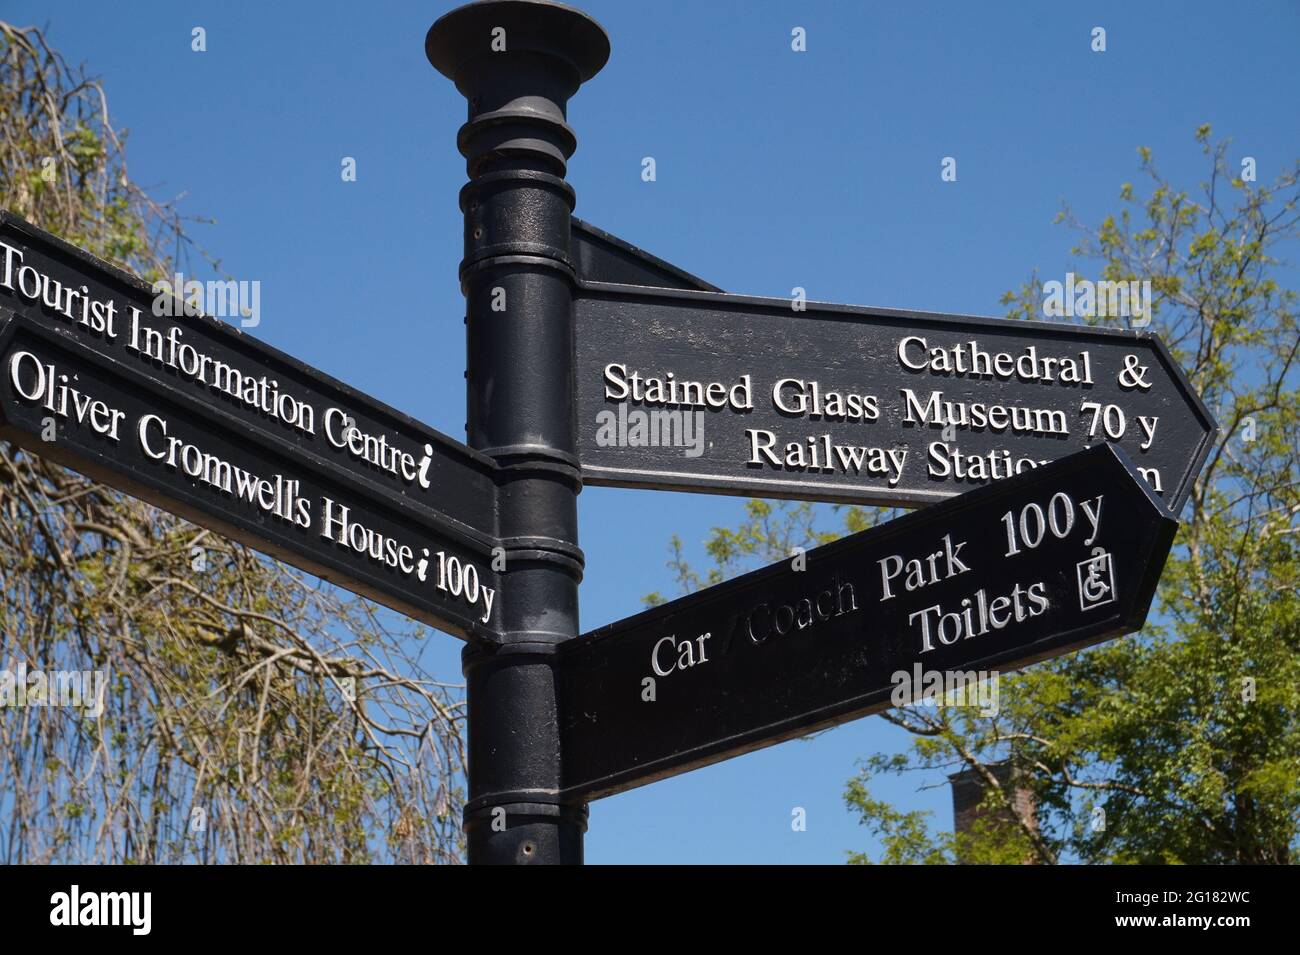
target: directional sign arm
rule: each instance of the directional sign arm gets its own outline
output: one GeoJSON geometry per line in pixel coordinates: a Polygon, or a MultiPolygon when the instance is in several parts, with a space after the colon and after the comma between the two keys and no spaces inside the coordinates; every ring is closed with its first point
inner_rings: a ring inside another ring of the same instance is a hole
{"type": "Polygon", "coordinates": [[[567,793],[594,799],[897,705],[901,689],[923,690],[934,673],[947,689],[970,673],[984,678],[1141,628],[1178,525],[1119,449],[1101,445],[808,552],[803,570],[784,561],[594,631],[565,647],[561,700],[567,793]]]}
{"type": "Polygon", "coordinates": [[[0,435],[27,449],[414,617],[463,637],[494,638],[501,584],[491,567],[494,539],[449,521],[398,496],[372,495],[361,481],[325,466],[308,467],[290,442],[269,438],[251,442],[236,418],[219,409],[208,408],[183,389],[131,374],[128,366],[100,357],[68,331],[25,325],[12,314],[0,316],[0,435]],[[453,559],[458,570],[454,594],[446,570],[453,559]]]}
{"type": "Polygon", "coordinates": [[[498,467],[493,460],[217,320],[186,312],[177,300],[155,294],[148,285],[7,213],[0,212],[0,437],[465,639],[499,640],[502,601],[497,524],[498,467]]]}
{"type": "Polygon", "coordinates": [[[1159,339],[1148,332],[756,298],[708,292],[587,283],[581,287],[574,305],[579,447],[584,480],[591,484],[913,507],[939,501],[1104,441],[1122,446],[1151,485],[1178,513],[1212,445],[1218,427],[1159,339]]]}

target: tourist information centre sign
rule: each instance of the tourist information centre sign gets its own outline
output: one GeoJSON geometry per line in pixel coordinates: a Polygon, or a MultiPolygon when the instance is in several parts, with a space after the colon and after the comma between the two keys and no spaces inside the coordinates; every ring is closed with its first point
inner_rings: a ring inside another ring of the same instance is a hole
{"type": "Polygon", "coordinates": [[[587,801],[924,696],[930,675],[1013,669],[1141,627],[1185,503],[1217,428],[1159,339],[1147,333],[733,296],[573,216],[574,191],[563,178],[577,139],[565,116],[568,98],[606,64],[609,38],[585,13],[544,0],[488,0],[451,11],[428,31],[425,54],[468,100],[469,117],[456,136],[470,179],[462,189],[468,445],[453,440],[220,321],[188,312],[181,301],[0,210],[0,437],[464,639],[469,790],[463,819],[470,862],[581,862],[587,801]],[[924,507],[910,515],[579,637],[577,499],[582,483],[924,507]],[[914,685],[900,698],[900,673],[914,685]]]}
{"type": "Polygon", "coordinates": [[[216,320],[187,314],[179,301],[156,296],[151,287],[7,213],[0,213],[0,435],[26,448],[456,635],[492,637],[499,608],[501,581],[492,566],[495,542],[495,462],[216,320]]]}

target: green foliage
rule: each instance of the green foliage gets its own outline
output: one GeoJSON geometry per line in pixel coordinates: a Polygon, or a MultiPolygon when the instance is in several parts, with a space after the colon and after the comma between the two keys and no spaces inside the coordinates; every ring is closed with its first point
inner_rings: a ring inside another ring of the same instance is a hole
{"type": "MultiPolygon", "coordinates": [[[[1220,423],[1221,434],[1194,488],[1158,593],[1157,610],[1144,632],[1001,677],[999,713],[988,717],[969,707],[906,707],[881,716],[912,734],[906,753],[868,757],[846,790],[846,803],[882,847],[875,861],[890,863],[985,862],[1288,863],[1300,847],[1300,385],[1297,291],[1282,284],[1284,252],[1300,239],[1300,162],[1281,172],[1270,186],[1243,181],[1229,168],[1228,145],[1201,125],[1194,136],[1208,164],[1208,178],[1195,191],[1178,188],[1160,176],[1149,148],[1138,149],[1146,194],[1128,182],[1119,189],[1119,211],[1091,229],[1065,209],[1058,218],[1081,235],[1074,254],[1097,265],[1097,280],[1152,282],[1153,330],[1160,335],[1220,423]],[[991,776],[977,824],[961,836],[934,831],[925,813],[902,810],[872,796],[870,782],[884,773],[934,775],[996,764],[1007,763],[1036,802],[1033,826],[1011,809],[1013,793],[991,776]]],[[[811,545],[832,535],[814,534],[809,513],[755,502],[741,527],[714,529],[705,547],[715,564],[703,578],[681,560],[681,543],[673,539],[677,580],[697,586],[734,574],[741,558],[777,559],[770,542],[811,545]]],[[[1042,320],[1043,286],[1035,275],[1002,299],[1011,318],[1042,320]]],[[[843,514],[846,534],[880,515],[853,511],[843,514]]],[[[850,862],[874,861],[855,852],[850,862]]]]}
{"type": "Polygon", "coordinates": [[[871,797],[864,778],[860,777],[850,780],[845,796],[846,803],[860,813],[862,823],[881,843],[884,848],[879,858],[873,861],[866,853],[848,853],[848,862],[855,865],[882,864],[950,864],[954,859],[956,850],[954,837],[949,834],[931,835],[927,821],[930,812],[900,810],[888,803],[871,797]]]}

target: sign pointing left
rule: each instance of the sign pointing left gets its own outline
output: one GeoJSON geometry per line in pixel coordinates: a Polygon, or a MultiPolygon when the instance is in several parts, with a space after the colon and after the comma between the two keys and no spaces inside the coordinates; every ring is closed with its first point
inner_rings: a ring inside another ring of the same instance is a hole
{"type": "Polygon", "coordinates": [[[178,306],[158,310],[150,287],[10,215],[0,212],[0,437],[462,638],[497,639],[502,602],[496,532],[495,464],[489,459],[212,318],[181,314],[178,306]]]}

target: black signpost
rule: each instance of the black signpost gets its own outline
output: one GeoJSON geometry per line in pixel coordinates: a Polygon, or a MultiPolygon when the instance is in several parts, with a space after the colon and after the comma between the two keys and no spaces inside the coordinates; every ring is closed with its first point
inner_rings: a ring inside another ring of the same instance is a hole
{"type": "Polygon", "coordinates": [[[427,32],[426,55],[469,101],[458,139],[470,179],[460,192],[466,250],[458,272],[466,300],[468,448],[215,319],[188,313],[144,283],[0,211],[0,437],[463,638],[468,702],[468,793],[464,821],[470,863],[581,863],[587,801],[940,691],[990,684],[999,668],[1012,669],[1142,627],[1177,526],[1175,519],[1214,440],[1216,426],[1160,341],[1147,333],[737,297],[574,217],[575,194],[564,178],[577,138],[565,119],[568,99],[607,62],[608,37],[585,13],[543,0],[488,0],[448,12],[427,32]],[[579,637],[577,499],[583,483],[927,507],[916,513],[579,637]]]}
{"type": "Polygon", "coordinates": [[[562,798],[557,689],[558,647],[578,634],[578,590],[584,558],[577,544],[577,498],[581,485],[574,412],[572,302],[576,281],[572,237],[573,190],[563,178],[577,138],[565,120],[567,100],[607,62],[609,41],[599,24],[577,11],[554,3],[496,2],[465,5],[441,17],[428,32],[425,49],[431,65],[454,82],[468,102],[468,118],[456,137],[470,177],[459,196],[465,222],[460,278],[466,300],[468,444],[495,460],[501,469],[498,524],[506,556],[501,586],[512,596],[503,606],[500,642],[467,646],[462,660],[468,695],[469,780],[464,820],[470,862],[581,862],[586,803],[562,798]]]}

